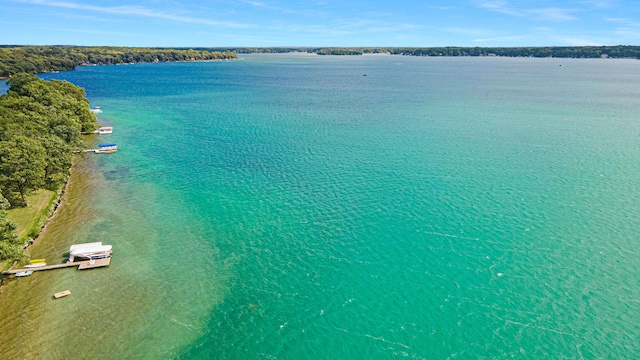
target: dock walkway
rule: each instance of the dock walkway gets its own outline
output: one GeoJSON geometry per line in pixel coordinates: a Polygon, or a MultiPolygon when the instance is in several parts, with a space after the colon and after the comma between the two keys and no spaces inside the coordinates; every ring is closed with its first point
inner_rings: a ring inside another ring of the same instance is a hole
{"type": "Polygon", "coordinates": [[[9,275],[18,273],[26,271],[41,271],[57,269],[61,268],[74,267],[78,267],[79,270],[89,269],[108,266],[110,265],[111,257],[101,258],[103,259],[88,260],[73,262],[68,262],[60,264],[42,266],[42,267],[27,268],[17,269],[12,269],[2,272],[3,275],[9,275]]]}

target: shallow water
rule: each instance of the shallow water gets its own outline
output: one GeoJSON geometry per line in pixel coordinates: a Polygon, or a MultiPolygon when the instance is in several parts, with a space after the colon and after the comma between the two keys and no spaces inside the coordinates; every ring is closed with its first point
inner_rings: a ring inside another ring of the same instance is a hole
{"type": "Polygon", "coordinates": [[[638,212],[640,165],[638,110],[640,63],[634,60],[604,60],[398,57],[392,56],[328,57],[302,55],[247,55],[243,61],[90,67],[52,75],[85,87],[92,104],[103,107],[100,122],[114,127],[114,133],[94,141],[118,142],[119,153],[89,157],[78,165],[77,184],[33,250],[34,257],[61,259],[71,243],[101,241],[115,246],[111,267],[92,271],[59,270],[10,281],[2,290],[2,330],[13,334],[0,350],[1,357],[192,358],[390,358],[396,356],[428,359],[453,357],[584,358],[635,358],[639,356],[640,270],[637,259],[640,218],[638,212]],[[68,287],[73,295],[53,302],[50,294],[68,287]]]}

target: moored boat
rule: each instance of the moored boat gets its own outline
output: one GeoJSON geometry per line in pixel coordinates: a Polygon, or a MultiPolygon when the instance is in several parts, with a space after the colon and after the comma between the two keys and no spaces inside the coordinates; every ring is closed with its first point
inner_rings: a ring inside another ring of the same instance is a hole
{"type": "Polygon", "coordinates": [[[107,143],[103,144],[99,144],[97,149],[93,152],[98,153],[110,153],[117,152],[118,149],[116,144],[114,143],[107,143]]]}
{"type": "Polygon", "coordinates": [[[92,243],[88,243],[72,245],[70,248],[69,261],[72,262],[77,258],[90,260],[95,259],[105,258],[111,256],[112,250],[112,245],[103,245],[102,242],[94,242],[92,243]]]}
{"type": "Polygon", "coordinates": [[[113,131],[113,127],[101,127],[94,131],[94,133],[102,135],[105,134],[111,134],[113,131]]]}

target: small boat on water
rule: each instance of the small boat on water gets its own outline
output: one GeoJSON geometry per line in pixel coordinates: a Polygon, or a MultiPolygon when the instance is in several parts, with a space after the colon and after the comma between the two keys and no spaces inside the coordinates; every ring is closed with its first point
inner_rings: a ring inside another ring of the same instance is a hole
{"type": "Polygon", "coordinates": [[[54,298],[58,299],[59,298],[67,296],[71,294],[70,290],[65,290],[54,294],[54,298]]]}
{"type": "Polygon", "coordinates": [[[72,245],[70,248],[69,261],[73,262],[76,258],[93,260],[94,259],[106,258],[111,256],[112,250],[112,245],[103,245],[102,242],[94,242],[92,243],[88,243],[72,245]]]}
{"type": "Polygon", "coordinates": [[[118,150],[117,145],[114,143],[107,143],[103,144],[99,144],[97,149],[93,152],[98,153],[110,153],[117,152],[118,150]]]}
{"type": "Polygon", "coordinates": [[[98,106],[90,108],[90,111],[94,114],[98,114],[103,112],[102,109],[98,106]]]}
{"type": "Polygon", "coordinates": [[[102,135],[105,134],[111,134],[113,131],[113,127],[101,127],[95,131],[94,132],[94,133],[102,135]]]}
{"type": "Polygon", "coordinates": [[[27,271],[26,271],[15,273],[15,276],[18,277],[23,277],[31,275],[34,271],[30,270],[29,270],[27,271]]]}

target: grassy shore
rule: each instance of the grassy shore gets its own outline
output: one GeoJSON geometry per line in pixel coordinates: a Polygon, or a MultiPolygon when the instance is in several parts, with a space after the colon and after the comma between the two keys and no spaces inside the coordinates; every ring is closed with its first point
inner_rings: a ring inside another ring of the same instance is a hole
{"type": "Polygon", "coordinates": [[[53,211],[53,206],[57,201],[59,192],[42,189],[31,195],[27,196],[27,203],[30,205],[26,207],[19,207],[13,208],[7,211],[7,218],[17,225],[16,234],[25,242],[38,235],[43,224],[50,215],[49,210],[53,211]]]}
{"type": "MultiPolygon", "coordinates": [[[[53,191],[41,189],[34,193],[27,196],[28,207],[18,207],[7,210],[7,218],[16,224],[16,232],[22,243],[27,243],[38,236],[46,222],[53,214],[62,194],[63,186],[59,190],[53,191]]],[[[13,260],[0,261],[0,270],[7,270],[11,265],[13,260]]]]}

